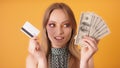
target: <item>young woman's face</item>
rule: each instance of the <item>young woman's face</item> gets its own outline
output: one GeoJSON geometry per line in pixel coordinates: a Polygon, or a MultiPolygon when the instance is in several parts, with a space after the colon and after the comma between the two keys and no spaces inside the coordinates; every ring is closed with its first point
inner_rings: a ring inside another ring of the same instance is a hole
{"type": "Polygon", "coordinates": [[[59,48],[66,46],[68,41],[70,40],[72,31],[72,26],[70,21],[68,17],[64,12],[62,9],[57,9],[53,10],[48,21],[47,25],[46,26],[48,37],[50,39],[52,47],[59,48]]]}

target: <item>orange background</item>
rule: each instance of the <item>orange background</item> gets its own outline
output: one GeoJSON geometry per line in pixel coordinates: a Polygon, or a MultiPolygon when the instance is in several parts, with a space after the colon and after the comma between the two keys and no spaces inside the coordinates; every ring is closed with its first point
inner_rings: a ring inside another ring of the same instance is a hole
{"type": "Polygon", "coordinates": [[[25,68],[25,62],[28,51],[27,52],[29,38],[24,34],[20,31],[21,26],[23,25],[25,21],[29,21],[30,22],[35,26],[40,29],[41,29],[42,18],[45,11],[47,7],[51,4],[55,2],[63,2],[69,5],[72,9],[75,15],[77,22],[79,23],[81,11],[93,11],[99,15],[105,20],[109,27],[111,31],[111,34],[103,38],[100,42],[98,46],[99,46],[99,50],[98,51],[94,56],[95,64],[95,68],[120,68],[120,31],[120,0],[78,0],[68,0],[64,1],[58,0],[53,0],[49,1],[45,0],[44,1],[40,0],[0,0],[0,68],[25,68]]]}

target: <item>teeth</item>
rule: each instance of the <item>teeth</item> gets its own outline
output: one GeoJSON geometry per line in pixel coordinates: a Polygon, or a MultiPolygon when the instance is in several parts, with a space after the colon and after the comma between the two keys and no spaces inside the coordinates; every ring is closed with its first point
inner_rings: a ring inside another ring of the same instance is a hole
{"type": "Polygon", "coordinates": [[[62,37],[55,37],[56,39],[61,40],[64,38],[62,37]]]}

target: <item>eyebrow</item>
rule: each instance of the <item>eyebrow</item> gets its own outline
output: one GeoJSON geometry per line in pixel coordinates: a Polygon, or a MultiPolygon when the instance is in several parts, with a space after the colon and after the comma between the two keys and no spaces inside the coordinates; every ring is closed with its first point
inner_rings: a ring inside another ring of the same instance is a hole
{"type": "Polygon", "coordinates": [[[63,23],[68,22],[70,22],[70,20],[67,20],[63,21],[63,23]]]}
{"type": "MultiPolygon", "coordinates": [[[[61,23],[66,23],[66,22],[70,23],[70,20],[66,20],[61,23]]],[[[56,24],[56,21],[51,21],[53,20],[47,22],[55,22],[56,24]]]]}

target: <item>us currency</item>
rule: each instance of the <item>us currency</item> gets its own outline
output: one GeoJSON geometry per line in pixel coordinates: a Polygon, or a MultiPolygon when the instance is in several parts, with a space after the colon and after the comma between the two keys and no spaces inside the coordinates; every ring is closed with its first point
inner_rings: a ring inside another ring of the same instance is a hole
{"type": "Polygon", "coordinates": [[[110,32],[110,31],[107,25],[103,19],[99,16],[100,22],[99,20],[98,25],[96,25],[95,31],[93,35],[93,37],[97,39],[97,40],[101,39],[105,36],[111,33],[110,32]]]}
{"type": "Polygon", "coordinates": [[[106,26],[108,25],[104,25],[104,27],[103,27],[98,31],[97,31],[95,35],[94,33],[94,37],[98,40],[101,39],[107,35],[110,34],[110,31],[108,27],[106,26]]]}
{"type": "Polygon", "coordinates": [[[96,14],[92,12],[84,12],[82,13],[80,19],[81,17],[78,31],[78,33],[75,39],[75,44],[78,45],[83,45],[81,46],[85,45],[82,43],[82,39],[85,35],[89,36],[98,40],[101,39],[107,35],[110,34],[110,31],[107,25],[102,18],[103,17],[101,17],[96,14]]]}
{"type": "Polygon", "coordinates": [[[75,41],[75,44],[82,44],[81,39],[84,37],[82,36],[89,35],[90,32],[91,22],[93,18],[93,13],[85,12],[87,13],[82,13],[79,27],[78,32],[78,34],[75,41]]]}
{"type": "Polygon", "coordinates": [[[95,19],[93,20],[95,21],[91,22],[93,26],[91,28],[89,37],[90,36],[94,38],[94,33],[98,31],[98,27],[97,29],[98,25],[100,26],[102,25],[99,25],[101,21],[101,20],[98,15],[94,14],[95,19]]]}
{"type": "Polygon", "coordinates": [[[90,30],[89,36],[93,37],[93,33],[94,33],[96,29],[95,30],[95,26],[97,23],[98,18],[99,19],[97,15],[94,14],[93,17],[93,19],[91,23],[92,23],[90,30]]]}

